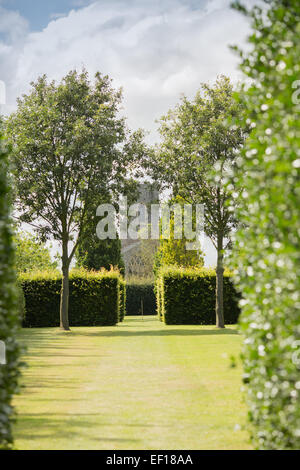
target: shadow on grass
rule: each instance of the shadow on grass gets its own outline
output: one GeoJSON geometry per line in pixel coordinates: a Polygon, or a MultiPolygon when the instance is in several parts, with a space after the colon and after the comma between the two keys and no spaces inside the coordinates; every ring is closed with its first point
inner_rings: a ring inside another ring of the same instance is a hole
{"type": "Polygon", "coordinates": [[[49,388],[53,388],[58,389],[58,388],[67,389],[72,389],[77,388],[77,382],[74,383],[74,378],[68,380],[64,377],[61,378],[57,377],[45,378],[47,377],[39,378],[33,374],[26,373],[26,380],[31,382],[29,386],[24,386],[22,393],[32,393],[39,389],[49,388]]]}
{"type": "MultiPolygon", "coordinates": [[[[99,417],[102,413],[91,413],[79,412],[70,414],[61,412],[50,413],[46,412],[40,413],[23,413],[19,415],[22,420],[27,424],[32,421],[38,422],[46,424],[45,418],[52,420],[54,416],[56,417],[63,418],[63,421],[59,419],[54,422],[65,422],[67,420],[76,421],[77,416],[81,421],[81,417],[99,417]]],[[[160,427],[164,428],[173,427],[173,424],[163,424],[159,423],[153,424],[147,423],[116,423],[101,421],[99,424],[102,426],[132,427],[138,427],[153,428],[160,427]]],[[[106,417],[104,415],[101,416],[106,417]]]]}
{"type": "MultiPolygon", "coordinates": [[[[108,437],[102,437],[99,431],[99,437],[95,436],[95,417],[99,417],[100,413],[77,413],[73,414],[59,413],[40,413],[36,414],[24,413],[19,414],[18,424],[15,427],[15,436],[16,440],[20,439],[25,440],[33,440],[37,439],[41,444],[44,440],[53,439],[57,440],[61,439],[70,441],[76,439],[80,439],[88,437],[88,441],[99,442],[113,442],[127,443],[140,442],[140,439],[124,438],[116,436],[108,437]],[[18,432],[18,428],[23,430],[18,432]]],[[[138,423],[118,423],[106,422],[103,415],[104,419],[99,421],[99,426],[120,427],[119,435],[123,433],[122,428],[141,428],[170,427],[169,425],[138,423]]]]}
{"type": "MultiPolygon", "coordinates": [[[[168,325],[161,323],[155,316],[143,317],[145,318],[130,317],[126,317],[124,322],[114,326],[78,327],[73,327],[68,335],[70,338],[87,336],[100,337],[134,337],[145,336],[149,337],[182,336],[233,335],[239,335],[238,329],[228,327],[224,329],[219,329],[213,326],[201,325],[168,325]]],[[[40,349],[51,349],[51,347],[57,349],[65,350],[66,346],[64,333],[55,328],[38,328],[32,329],[22,329],[23,340],[30,340],[30,346],[40,349]]],[[[79,358],[81,355],[79,350],[86,351],[90,350],[94,351],[93,347],[80,347],[76,348],[79,358]]],[[[74,355],[70,354],[70,357],[74,355]]]]}
{"type": "MultiPolygon", "coordinates": [[[[201,336],[214,335],[218,336],[231,335],[237,335],[239,334],[237,330],[232,328],[220,329],[215,328],[209,329],[179,329],[173,326],[169,329],[154,330],[149,328],[141,331],[129,331],[125,329],[116,327],[117,328],[113,328],[100,330],[99,327],[92,327],[88,330],[77,332],[76,329],[73,333],[74,336],[85,337],[83,336],[100,337],[138,337],[143,336],[147,337],[184,336],[201,336]]],[[[30,345],[32,346],[37,345],[39,349],[43,348],[47,349],[51,348],[51,342],[46,346],[41,346],[40,341],[50,341],[53,343],[52,348],[65,350],[65,346],[58,346],[54,343],[56,339],[59,340],[59,337],[54,337],[46,331],[36,332],[36,330],[30,340],[30,345]]],[[[80,356],[84,358],[84,355],[80,356]]]]}
{"type": "Polygon", "coordinates": [[[128,337],[151,336],[155,337],[176,336],[190,336],[223,335],[237,335],[239,334],[237,330],[228,328],[224,329],[180,329],[172,327],[171,329],[153,330],[133,331],[135,332],[120,329],[104,331],[86,331],[78,333],[81,336],[88,336],[111,337],[128,337]]]}

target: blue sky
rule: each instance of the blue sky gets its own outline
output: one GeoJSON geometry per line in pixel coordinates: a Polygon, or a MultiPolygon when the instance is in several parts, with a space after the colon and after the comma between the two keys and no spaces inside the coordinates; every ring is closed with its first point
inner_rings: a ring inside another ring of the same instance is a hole
{"type": "Polygon", "coordinates": [[[0,3],[4,8],[16,11],[29,22],[30,31],[40,31],[48,25],[49,21],[57,17],[65,15],[72,9],[82,8],[92,2],[92,0],[2,0],[0,3]]]}

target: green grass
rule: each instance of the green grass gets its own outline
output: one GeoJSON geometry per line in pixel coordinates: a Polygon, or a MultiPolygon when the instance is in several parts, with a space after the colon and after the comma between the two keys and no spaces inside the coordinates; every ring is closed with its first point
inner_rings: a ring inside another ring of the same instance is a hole
{"type": "Polygon", "coordinates": [[[29,367],[24,370],[22,382],[25,386],[15,400],[18,416],[15,432],[15,444],[18,449],[243,449],[250,448],[247,432],[243,430],[235,430],[236,425],[244,425],[246,413],[240,392],[241,380],[241,367],[230,368],[230,356],[239,354],[242,339],[232,325],[225,330],[218,330],[212,326],[167,326],[157,321],[155,317],[146,317],[143,322],[141,317],[127,317],[123,324],[113,327],[73,327],[71,333],[65,333],[53,328],[22,330],[21,338],[28,348],[24,358],[29,367]]]}

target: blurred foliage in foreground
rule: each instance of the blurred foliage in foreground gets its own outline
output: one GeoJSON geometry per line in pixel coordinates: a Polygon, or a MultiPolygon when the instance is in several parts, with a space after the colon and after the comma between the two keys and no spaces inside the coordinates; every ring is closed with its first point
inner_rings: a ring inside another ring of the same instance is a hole
{"type": "Polygon", "coordinates": [[[4,145],[0,128],[0,334],[1,346],[3,355],[6,360],[5,364],[0,364],[0,449],[7,449],[11,448],[13,442],[12,431],[12,423],[14,416],[14,411],[12,405],[12,398],[18,387],[18,382],[20,362],[19,361],[20,349],[16,339],[18,329],[17,292],[15,284],[16,281],[13,267],[14,263],[14,251],[12,239],[12,229],[10,215],[10,191],[8,181],[8,155],[4,145]],[[5,352],[3,349],[3,342],[5,345],[5,352]]]}
{"type": "Polygon", "coordinates": [[[300,0],[269,0],[263,12],[257,8],[251,11],[242,10],[252,18],[253,33],[250,39],[253,51],[242,56],[242,69],[250,78],[253,84],[241,95],[248,120],[253,130],[241,157],[237,160],[238,166],[235,176],[233,197],[241,200],[238,216],[244,227],[238,231],[236,238],[235,263],[237,284],[243,293],[241,327],[246,336],[244,351],[244,380],[248,384],[247,393],[250,409],[249,413],[254,443],[260,449],[300,449],[300,330],[299,319],[300,297],[300,248],[299,244],[300,226],[299,212],[300,202],[300,107],[297,88],[300,88],[300,0]]]}

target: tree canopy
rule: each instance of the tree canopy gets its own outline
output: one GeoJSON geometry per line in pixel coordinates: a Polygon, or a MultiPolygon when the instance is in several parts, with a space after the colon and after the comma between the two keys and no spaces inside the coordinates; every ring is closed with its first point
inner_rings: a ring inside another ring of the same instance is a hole
{"type": "MultiPolygon", "coordinates": [[[[76,257],[76,263],[78,267],[83,267],[90,270],[99,270],[102,268],[109,270],[111,266],[119,268],[122,273],[124,273],[124,264],[121,253],[121,242],[117,235],[115,239],[108,239],[100,240],[97,235],[96,230],[97,221],[96,212],[96,207],[91,206],[89,210],[89,214],[88,218],[89,222],[85,225],[81,239],[79,241],[75,255],[76,257]]],[[[103,199],[104,203],[111,203],[111,200],[108,195],[103,199]]]]}
{"type": "Polygon", "coordinates": [[[227,174],[233,166],[244,142],[247,131],[247,126],[231,125],[231,119],[240,115],[242,109],[233,96],[233,87],[228,78],[221,75],[213,85],[203,84],[194,99],[190,100],[186,97],[182,98],[181,102],[165,116],[160,119],[160,133],[162,141],[149,164],[153,171],[154,177],[161,181],[163,185],[171,189],[174,195],[180,195],[187,203],[204,204],[204,228],[206,233],[212,241],[218,252],[217,269],[217,291],[216,318],[218,327],[224,327],[223,302],[223,252],[230,240],[230,232],[236,224],[235,214],[226,206],[230,197],[224,181],[227,174]]]}
{"type": "MultiPolygon", "coordinates": [[[[182,230],[181,237],[177,239],[175,227],[175,216],[173,211],[170,218],[170,227],[168,230],[168,238],[164,238],[162,233],[160,237],[158,248],[155,255],[154,264],[154,274],[157,275],[161,266],[175,266],[187,268],[188,267],[202,267],[204,263],[203,253],[199,245],[198,249],[187,249],[187,244],[189,241],[185,235],[184,230],[182,230]]],[[[184,208],[183,199],[177,196],[174,201],[179,207],[184,208]]],[[[193,214],[193,223],[195,229],[195,214],[193,214]]],[[[183,211],[181,213],[183,216],[183,211]]]]}
{"type": "Polygon", "coordinates": [[[40,270],[57,269],[58,265],[57,261],[52,261],[49,249],[45,245],[45,244],[38,240],[36,236],[32,234],[21,232],[17,232],[14,238],[16,250],[15,257],[15,263],[17,272],[26,272],[36,270],[40,270]]]}

